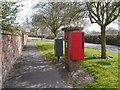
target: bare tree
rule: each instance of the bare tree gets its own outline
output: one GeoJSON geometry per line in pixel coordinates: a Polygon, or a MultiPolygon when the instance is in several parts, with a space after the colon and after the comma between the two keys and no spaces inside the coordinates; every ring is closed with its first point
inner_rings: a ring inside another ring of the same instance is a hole
{"type": "Polygon", "coordinates": [[[38,15],[36,14],[32,16],[32,22],[31,23],[33,27],[33,29],[37,36],[38,36],[38,32],[42,33],[41,34],[41,41],[43,38],[43,34],[47,31],[47,27],[45,26],[44,22],[42,22],[43,17],[42,19],[41,17],[38,13],[38,15]]]}
{"type": "Polygon", "coordinates": [[[101,27],[101,58],[102,58],[106,59],[107,55],[106,54],[106,39],[105,32],[106,26],[110,24],[112,22],[118,18],[120,12],[119,8],[120,2],[86,2],[86,5],[89,13],[88,15],[91,21],[91,23],[98,23],[101,27]]]}
{"type": "Polygon", "coordinates": [[[40,13],[37,14],[39,23],[41,22],[42,24],[43,25],[48,28],[53,32],[55,37],[57,36],[57,30],[62,26],[69,25],[71,24],[71,20],[72,22],[75,18],[75,17],[79,18],[83,17],[84,12],[83,14],[84,9],[83,4],[82,2],[82,4],[80,3],[71,2],[73,3],[68,2],[70,3],[56,2],[57,3],[53,2],[48,2],[50,3],[46,3],[42,4],[44,3],[37,4],[37,9],[39,5],[40,7],[41,5],[40,13]]]}
{"type": "Polygon", "coordinates": [[[37,20],[37,15],[33,15],[32,18],[31,24],[33,29],[33,33],[35,33],[38,37],[38,31],[40,30],[40,26],[38,21],[37,20]]]}
{"type": "Polygon", "coordinates": [[[41,25],[40,29],[41,33],[41,40],[43,40],[43,35],[46,30],[46,27],[42,27],[41,25]]]}
{"type": "Polygon", "coordinates": [[[91,25],[91,24],[87,22],[89,21],[85,18],[78,18],[74,19],[73,21],[71,21],[74,26],[77,27],[83,27],[83,28],[87,27],[91,25]]]}

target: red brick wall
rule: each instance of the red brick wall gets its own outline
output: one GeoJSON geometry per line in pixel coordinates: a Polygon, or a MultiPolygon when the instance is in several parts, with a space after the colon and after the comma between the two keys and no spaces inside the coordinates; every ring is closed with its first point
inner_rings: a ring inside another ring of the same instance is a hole
{"type": "Polygon", "coordinates": [[[4,81],[7,74],[9,72],[13,65],[16,60],[20,54],[23,47],[26,43],[27,41],[28,36],[26,35],[21,35],[13,34],[9,32],[3,31],[5,32],[0,32],[0,81],[1,85],[3,80],[4,81]]]}
{"type": "Polygon", "coordinates": [[[1,60],[2,54],[2,35],[0,33],[0,90],[2,86],[2,82],[1,84],[2,80],[2,58],[1,60]]]}

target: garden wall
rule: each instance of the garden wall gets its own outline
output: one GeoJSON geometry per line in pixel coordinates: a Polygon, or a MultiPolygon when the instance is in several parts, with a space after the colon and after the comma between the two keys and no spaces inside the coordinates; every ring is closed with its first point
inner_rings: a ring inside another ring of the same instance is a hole
{"type": "Polygon", "coordinates": [[[13,66],[13,65],[17,59],[21,52],[24,45],[26,44],[28,36],[24,34],[20,35],[16,34],[13,34],[9,32],[4,31],[0,31],[0,85],[1,83],[1,86],[4,81],[7,74],[13,66]]]}

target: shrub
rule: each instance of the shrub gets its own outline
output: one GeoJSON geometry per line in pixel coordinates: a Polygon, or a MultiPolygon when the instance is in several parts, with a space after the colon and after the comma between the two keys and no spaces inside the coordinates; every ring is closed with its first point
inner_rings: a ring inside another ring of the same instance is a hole
{"type": "Polygon", "coordinates": [[[49,36],[47,37],[45,38],[47,39],[54,39],[54,36],[49,36]]]}

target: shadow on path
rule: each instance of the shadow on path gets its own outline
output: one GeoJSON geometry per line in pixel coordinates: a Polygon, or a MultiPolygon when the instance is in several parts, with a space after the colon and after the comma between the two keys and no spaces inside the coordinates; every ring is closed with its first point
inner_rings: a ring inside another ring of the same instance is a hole
{"type": "Polygon", "coordinates": [[[3,83],[3,88],[70,88],[71,86],[67,83],[61,79],[61,75],[60,74],[51,63],[52,62],[49,62],[45,61],[43,57],[40,53],[40,52],[37,48],[32,40],[28,40],[27,44],[24,48],[21,54],[18,59],[14,65],[13,69],[10,70],[12,71],[10,71],[4,84],[3,83]]]}

